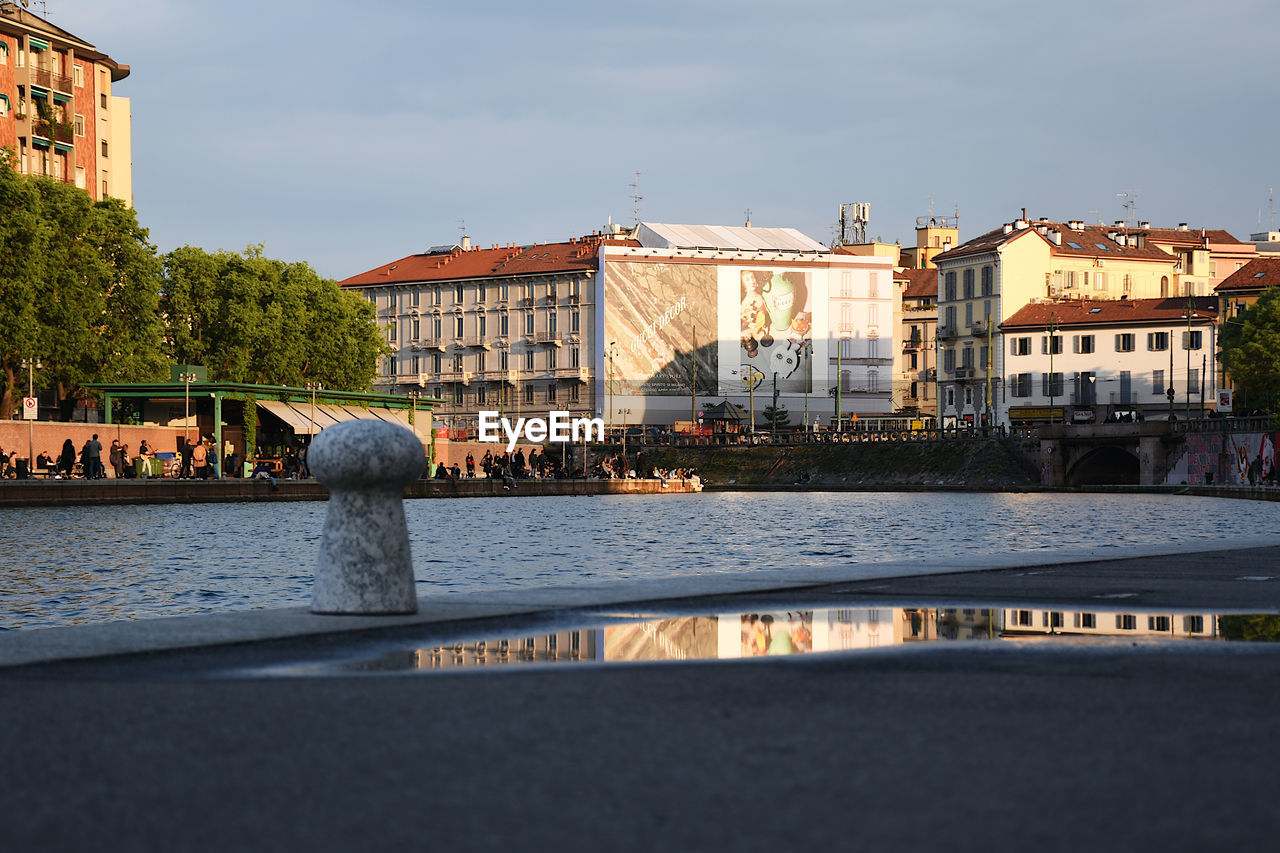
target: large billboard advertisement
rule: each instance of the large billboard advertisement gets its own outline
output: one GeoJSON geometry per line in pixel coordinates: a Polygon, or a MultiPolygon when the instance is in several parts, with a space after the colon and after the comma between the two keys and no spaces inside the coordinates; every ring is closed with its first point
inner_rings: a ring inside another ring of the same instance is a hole
{"type": "Polygon", "coordinates": [[[739,271],[739,300],[740,344],[737,373],[742,385],[738,392],[754,385],[772,391],[776,380],[778,391],[786,393],[804,393],[812,391],[814,295],[813,275],[809,272],[746,268],[739,271]]]}
{"type": "Polygon", "coordinates": [[[613,393],[626,395],[689,396],[695,383],[697,394],[711,396],[717,394],[718,352],[718,290],[716,266],[703,264],[606,260],[604,277],[605,333],[605,377],[613,393]]]}

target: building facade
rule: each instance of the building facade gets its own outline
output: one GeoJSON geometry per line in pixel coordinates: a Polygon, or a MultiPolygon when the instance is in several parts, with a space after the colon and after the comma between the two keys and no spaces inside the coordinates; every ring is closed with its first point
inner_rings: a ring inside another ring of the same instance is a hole
{"type": "Polygon", "coordinates": [[[113,95],[113,85],[129,75],[129,69],[82,40],[17,5],[9,2],[0,4],[0,146],[13,150],[13,166],[19,173],[47,177],[83,188],[93,199],[117,198],[132,206],[131,116],[129,99],[113,95]]]}
{"type": "Polygon", "coordinates": [[[729,228],[642,223],[630,232],[619,229],[562,243],[476,248],[468,242],[429,249],[339,282],[370,299],[392,349],[375,384],[380,391],[422,394],[445,400],[436,415],[453,430],[473,431],[480,411],[495,410],[513,416],[546,416],[551,411],[567,411],[578,417],[601,417],[612,427],[667,426],[696,423],[705,407],[728,400],[753,413],[758,424],[773,399],[788,410],[791,425],[828,423],[838,414],[888,414],[892,404],[895,321],[892,259],[836,255],[793,229],[729,228]]]}
{"type": "Polygon", "coordinates": [[[937,351],[936,347],[938,276],[935,268],[899,269],[894,276],[899,292],[900,317],[899,330],[900,346],[895,348],[895,380],[894,395],[895,411],[930,418],[937,417],[937,351]]]}
{"type": "Polygon", "coordinates": [[[1217,364],[1217,304],[1213,296],[1162,299],[1072,300],[1039,300],[1023,307],[1000,326],[1004,345],[1005,382],[1011,402],[1003,411],[1013,425],[1048,422],[1092,423],[1121,418],[1197,417],[1215,407],[1217,364]]]}
{"type": "Polygon", "coordinates": [[[1009,424],[1008,408],[1016,403],[1005,380],[1009,373],[1000,328],[1013,314],[1034,300],[1091,300],[1156,298],[1174,291],[1178,258],[1147,240],[1145,234],[1129,234],[1077,221],[1062,223],[1017,219],[934,257],[939,273],[938,325],[939,377],[939,420],[942,425],[1009,424]]]}

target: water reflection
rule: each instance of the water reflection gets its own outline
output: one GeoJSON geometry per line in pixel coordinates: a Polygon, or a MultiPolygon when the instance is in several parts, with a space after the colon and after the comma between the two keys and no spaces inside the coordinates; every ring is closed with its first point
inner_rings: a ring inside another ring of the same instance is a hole
{"type": "Polygon", "coordinates": [[[719,660],[856,651],[932,643],[967,642],[1145,642],[1256,640],[1280,641],[1280,616],[1220,614],[1210,612],[1042,609],[1031,607],[933,607],[923,606],[764,611],[601,621],[588,626],[499,638],[461,638],[438,644],[379,649],[362,654],[262,668],[248,674],[278,676],[429,672],[575,663],[616,664],[663,661],[719,660]]]}

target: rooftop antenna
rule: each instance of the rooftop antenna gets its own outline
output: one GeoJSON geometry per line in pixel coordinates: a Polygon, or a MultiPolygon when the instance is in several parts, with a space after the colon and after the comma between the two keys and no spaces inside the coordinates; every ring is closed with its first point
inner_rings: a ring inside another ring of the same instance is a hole
{"type": "Polygon", "coordinates": [[[838,240],[840,245],[858,245],[866,243],[867,227],[869,221],[870,203],[858,203],[840,204],[839,211],[839,231],[838,240]]]}
{"type": "Polygon", "coordinates": [[[745,211],[745,227],[750,228],[751,226],[751,211],[748,207],[745,211]]]}
{"type": "Polygon", "coordinates": [[[1274,188],[1269,188],[1269,231],[1275,231],[1275,215],[1274,192],[1274,188]]]}
{"type": "Polygon", "coordinates": [[[1126,212],[1125,221],[1126,226],[1136,223],[1136,207],[1138,191],[1129,191],[1127,192],[1117,193],[1116,197],[1126,199],[1122,204],[1126,212]]]}
{"type": "Polygon", "coordinates": [[[640,203],[644,198],[639,192],[639,179],[643,173],[637,170],[634,174],[634,179],[630,186],[632,190],[631,198],[633,203],[633,225],[638,227],[640,218],[640,203]]]}
{"type": "Polygon", "coordinates": [[[1104,224],[1101,218],[1101,211],[1096,209],[1089,211],[1096,221],[1097,225],[1104,225],[1104,224]]]}

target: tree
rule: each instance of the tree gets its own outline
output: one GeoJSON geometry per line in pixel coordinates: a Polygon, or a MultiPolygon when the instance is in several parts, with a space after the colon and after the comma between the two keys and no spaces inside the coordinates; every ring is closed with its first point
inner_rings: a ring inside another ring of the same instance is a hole
{"type": "Polygon", "coordinates": [[[222,251],[213,254],[188,245],[165,255],[162,312],[165,318],[168,355],[177,363],[204,364],[213,380],[298,386],[314,381],[337,390],[369,389],[380,358],[390,350],[374,322],[373,307],[360,296],[342,291],[333,281],[322,278],[306,263],[288,263],[263,257],[261,246],[251,246],[239,254],[222,251]]]}
{"type": "Polygon", "coordinates": [[[10,165],[10,151],[0,148],[0,283],[0,366],[4,387],[0,402],[0,419],[12,419],[16,404],[14,389],[21,385],[21,360],[37,356],[37,331],[35,311],[35,286],[39,255],[44,238],[38,215],[38,198],[31,183],[14,173],[10,165]]]}
{"type": "Polygon", "coordinates": [[[1263,410],[1273,414],[1280,413],[1280,348],[1280,288],[1269,288],[1262,293],[1257,302],[1237,317],[1228,319],[1222,326],[1219,337],[1221,361],[1230,379],[1243,388],[1242,405],[1263,410]]]}
{"type": "Polygon", "coordinates": [[[785,430],[790,428],[789,413],[785,407],[769,405],[764,408],[763,413],[764,418],[769,430],[773,431],[780,430],[785,430]]]}

